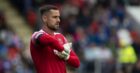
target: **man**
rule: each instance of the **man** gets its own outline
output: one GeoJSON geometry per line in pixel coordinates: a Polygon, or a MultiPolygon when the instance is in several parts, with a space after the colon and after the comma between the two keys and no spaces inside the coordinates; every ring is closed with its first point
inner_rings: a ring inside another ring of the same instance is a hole
{"type": "Polygon", "coordinates": [[[77,56],[73,50],[71,48],[71,43],[68,43],[65,37],[60,33],[56,33],[56,32],[59,28],[60,18],[60,14],[58,8],[52,5],[47,5],[40,8],[41,17],[43,22],[43,25],[41,30],[33,33],[31,40],[30,46],[31,54],[35,67],[37,71],[37,73],[66,73],[66,63],[67,63],[72,66],[76,68],[78,68],[80,64],[80,62],[77,56]]]}

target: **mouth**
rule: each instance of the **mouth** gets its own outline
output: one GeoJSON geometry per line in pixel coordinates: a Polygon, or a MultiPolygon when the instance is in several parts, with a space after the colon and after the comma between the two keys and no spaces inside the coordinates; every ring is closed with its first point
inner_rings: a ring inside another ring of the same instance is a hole
{"type": "Polygon", "coordinates": [[[56,23],[57,26],[59,26],[59,23],[56,23]]]}
{"type": "Polygon", "coordinates": [[[57,26],[55,27],[59,27],[59,23],[55,25],[57,26]]]}

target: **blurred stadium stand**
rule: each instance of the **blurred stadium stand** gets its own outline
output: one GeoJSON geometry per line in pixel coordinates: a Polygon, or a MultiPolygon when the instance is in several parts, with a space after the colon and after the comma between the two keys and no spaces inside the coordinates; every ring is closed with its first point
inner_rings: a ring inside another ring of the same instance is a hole
{"type": "Polygon", "coordinates": [[[140,20],[139,22],[140,18],[140,14],[139,16],[140,9],[140,6],[127,6],[126,9],[129,14],[135,19],[138,24],[140,24],[140,20]]]}
{"type": "Polygon", "coordinates": [[[39,29],[42,23],[41,22],[38,10],[39,6],[46,4],[53,4],[58,6],[61,10],[61,28],[59,31],[63,33],[69,40],[69,41],[73,42],[73,48],[78,55],[81,61],[81,65],[79,69],[74,69],[68,66],[68,73],[140,73],[140,31],[140,17],[139,19],[140,0],[0,0],[0,73],[35,73],[34,67],[31,60],[29,50],[29,43],[31,34],[35,31],[39,29]]]}

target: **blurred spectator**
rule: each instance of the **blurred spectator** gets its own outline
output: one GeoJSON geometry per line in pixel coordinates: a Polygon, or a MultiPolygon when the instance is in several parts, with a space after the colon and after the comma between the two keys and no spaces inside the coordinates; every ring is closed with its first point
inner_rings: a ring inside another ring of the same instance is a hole
{"type": "Polygon", "coordinates": [[[62,7],[61,14],[62,14],[62,18],[64,18],[64,19],[68,17],[70,15],[78,15],[78,10],[79,10],[77,6],[72,3],[71,0],[66,0],[62,7]]]}
{"type": "Polygon", "coordinates": [[[80,26],[86,28],[88,25],[89,27],[89,23],[90,24],[92,19],[90,15],[90,9],[88,5],[86,3],[85,6],[81,9],[79,10],[79,14],[76,15],[78,15],[77,20],[78,18],[77,23],[78,21],[78,26],[80,26]]]}
{"type": "Polygon", "coordinates": [[[118,52],[118,58],[119,62],[121,65],[121,69],[123,73],[131,73],[132,69],[134,64],[136,63],[137,59],[134,49],[130,44],[125,42],[124,40],[120,40],[120,48],[118,52]]]}
{"type": "Polygon", "coordinates": [[[27,18],[27,20],[30,25],[31,28],[34,29],[35,29],[35,28],[37,21],[37,16],[35,12],[31,9],[30,8],[27,12],[27,16],[26,14],[27,18]]]}

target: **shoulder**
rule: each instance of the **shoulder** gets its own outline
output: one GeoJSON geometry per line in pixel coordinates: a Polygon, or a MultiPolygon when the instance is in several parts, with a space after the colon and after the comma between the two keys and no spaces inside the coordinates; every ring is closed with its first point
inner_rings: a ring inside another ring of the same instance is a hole
{"type": "Polygon", "coordinates": [[[39,31],[36,31],[32,34],[31,39],[32,44],[33,43],[37,43],[39,39],[44,33],[39,31]]]}
{"type": "Polygon", "coordinates": [[[32,34],[32,38],[36,38],[43,34],[45,34],[41,31],[36,31],[32,34]]]}

